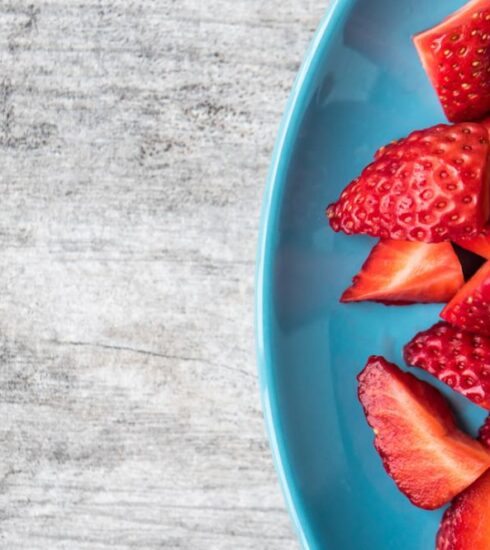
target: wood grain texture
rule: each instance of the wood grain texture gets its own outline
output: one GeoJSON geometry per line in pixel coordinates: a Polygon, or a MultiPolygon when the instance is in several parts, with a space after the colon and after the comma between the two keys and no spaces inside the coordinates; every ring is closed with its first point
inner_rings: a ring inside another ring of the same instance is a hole
{"type": "Polygon", "coordinates": [[[260,410],[253,339],[253,277],[259,208],[267,166],[280,115],[302,55],[325,6],[320,0],[264,0],[30,1],[0,2],[0,157],[1,161],[0,250],[0,548],[10,549],[253,549],[282,550],[297,548],[271,462],[260,410]]]}

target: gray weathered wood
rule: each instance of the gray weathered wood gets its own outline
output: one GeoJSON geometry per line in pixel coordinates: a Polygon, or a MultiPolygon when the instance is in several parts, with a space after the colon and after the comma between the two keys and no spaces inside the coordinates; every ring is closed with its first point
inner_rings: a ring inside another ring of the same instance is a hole
{"type": "Polygon", "coordinates": [[[280,115],[303,52],[325,5],[319,0],[113,0],[0,2],[0,152],[1,168],[0,239],[0,548],[29,550],[158,548],[283,550],[297,547],[272,467],[260,410],[252,331],[254,261],[259,208],[268,161],[280,115]]]}

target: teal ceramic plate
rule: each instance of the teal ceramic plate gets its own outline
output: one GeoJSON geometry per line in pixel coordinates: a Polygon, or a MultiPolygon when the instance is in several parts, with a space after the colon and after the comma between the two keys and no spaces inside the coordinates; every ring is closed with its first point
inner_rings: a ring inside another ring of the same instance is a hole
{"type": "MultiPolygon", "coordinates": [[[[441,513],[418,510],[400,493],[385,472],[372,444],[372,436],[356,397],[356,377],[370,354],[381,354],[402,365],[401,348],[418,330],[428,327],[437,319],[439,306],[387,307],[375,304],[339,305],[338,297],[360,267],[374,241],[363,237],[349,237],[329,231],[323,210],[371,158],[376,148],[417,128],[444,121],[444,116],[419,62],[410,36],[432,25],[463,4],[463,0],[333,0],[318,31],[295,84],[278,137],[264,199],[257,272],[257,332],[259,365],[264,409],[272,450],[288,506],[303,546],[310,549],[343,550],[429,550],[434,547],[434,539],[441,513]]],[[[465,427],[474,433],[485,414],[452,393],[450,397],[465,427]]]]}

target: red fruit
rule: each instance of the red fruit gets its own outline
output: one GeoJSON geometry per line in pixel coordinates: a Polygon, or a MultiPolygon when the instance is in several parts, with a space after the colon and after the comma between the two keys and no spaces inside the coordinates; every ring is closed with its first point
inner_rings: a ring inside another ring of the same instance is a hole
{"type": "Polygon", "coordinates": [[[490,453],[479,443],[457,429],[454,417],[447,401],[434,387],[401,370],[381,357],[371,356],[358,378],[359,385],[358,394],[368,422],[375,432],[375,446],[381,457],[386,470],[403,493],[417,506],[427,509],[435,509],[445,504],[476,480],[490,465],[490,453]]]}
{"type": "Polygon", "coordinates": [[[488,117],[480,121],[479,122],[479,123],[486,127],[487,131],[490,132],[490,117],[488,117]]]}
{"type": "Polygon", "coordinates": [[[414,41],[423,65],[438,95],[448,120],[455,122],[476,120],[484,116],[490,109],[490,2],[486,0],[472,0],[438,25],[415,36],[414,41]]]}
{"type": "Polygon", "coordinates": [[[385,303],[448,302],[464,283],[464,279],[461,265],[451,243],[424,243],[404,241],[382,240],[372,250],[358,275],[354,277],[352,286],[345,291],[341,298],[341,302],[351,302],[367,300],[380,301],[385,303]]]}
{"type": "Polygon", "coordinates": [[[484,423],[481,427],[479,431],[479,435],[478,439],[486,448],[490,448],[490,414],[486,419],[484,423]]]}
{"type": "Polygon", "coordinates": [[[407,364],[424,369],[452,388],[483,408],[490,410],[490,338],[469,333],[441,321],[430,329],[418,333],[404,348],[404,357],[407,364]]]}
{"type": "Polygon", "coordinates": [[[456,240],[455,243],[461,247],[474,253],[486,259],[490,259],[490,225],[486,225],[483,229],[479,235],[472,239],[464,239],[456,240]]]}
{"type": "Polygon", "coordinates": [[[439,125],[425,130],[413,132],[408,137],[387,146],[376,153],[375,159],[361,174],[344,189],[338,201],[327,207],[327,215],[333,231],[343,231],[348,234],[360,233],[387,239],[432,242],[477,237],[488,218],[489,210],[487,157],[489,150],[488,132],[481,124],[460,124],[455,126],[439,125]]]}
{"type": "Polygon", "coordinates": [[[462,494],[456,498],[451,506],[444,514],[437,537],[436,550],[490,550],[490,472],[487,472],[462,494]]]}
{"type": "Polygon", "coordinates": [[[441,312],[441,317],[453,325],[470,332],[490,336],[490,261],[487,261],[476,273],[457,293],[441,312]]]}

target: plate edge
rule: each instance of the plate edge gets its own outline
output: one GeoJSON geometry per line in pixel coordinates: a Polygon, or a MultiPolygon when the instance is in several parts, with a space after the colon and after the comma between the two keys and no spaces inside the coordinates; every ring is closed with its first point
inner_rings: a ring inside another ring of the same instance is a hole
{"type": "Polygon", "coordinates": [[[271,267],[273,234],[277,224],[277,199],[283,195],[286,151],[291,148],[303,115],[307,85],[313,78],[323,53],[330,45],[337,22],[346,12],[354,0],[332,0],[325,13],[310,43],[300,69],[293,84],[280,124],[271,159],[262,201],[258,238],[255,281],[255,327],[256,349],[261,400],[267,435],[272,454],[274,466],[279,479],[286,506],[302,546],[306,550],[320,550],[301,506],[297,492],[290,482],[290,468],[285,450],[284,435],[279,418],[278,408],[274,393],[269,390],[275,384],[271,370],[272,352],[270,345],[271,291],[272,285],[271,267]]]}

